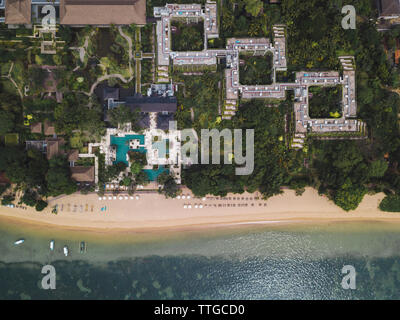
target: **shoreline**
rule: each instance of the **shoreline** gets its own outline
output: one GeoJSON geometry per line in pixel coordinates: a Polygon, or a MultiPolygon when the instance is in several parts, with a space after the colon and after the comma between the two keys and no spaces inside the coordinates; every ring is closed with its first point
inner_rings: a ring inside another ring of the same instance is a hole
{"type": "Polygon", "coordinates": [[[25,210],[16,208],[0,207],[0,218],[5,221],[9,221],[19,224],[28,224],[38,227],[48,227],[70,231],[82,231],[102,234],[109,233],[145,233],[199,231],[207,229],[223,229],[240,228],[252,226],[271,226],[330,223],[339,222],[383,222],[400,223],[400,215],[380,211],[378,207],[379,203],[383,198],[385,194],[366,195],[356,211],[346,212],[324,196],[319,196],[316,190],[307,187],[302,196],[296,196],[294,190],[284,190],[283,194],[271,198],[265,201],[257,198],[257,194],[229,195],[223,198],[209,196],[206,200],[194,198],[188,189],[184,189],[183,194],[191,196],[190,200],[166,199],[160,194],[140,194],[140,199],[118,200],[107,200],[99,200],[98,195],[86,195],[76,194],[50,199],[48,208],[42,212],[36,212],[34,208],[29,208],[25,210]],[[56,203],[60,209],[57,215],[51,214],[51,209],[56,203]],[[184,205],[192,205],[191,209],[184,209],[184,205]],[[194,208],[200,205],[204,208],[194,208]]]}

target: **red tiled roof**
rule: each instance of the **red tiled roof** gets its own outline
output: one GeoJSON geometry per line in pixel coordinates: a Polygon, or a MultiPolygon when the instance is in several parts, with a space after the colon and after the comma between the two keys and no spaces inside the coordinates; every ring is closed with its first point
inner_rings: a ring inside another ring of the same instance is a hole
{"type": "Polygon", "coordinates": [[[138,24],[143,26],[146,22],[146,0],[60,0],[60,24],[71,25],[111,25],[109,24],[123,25],[138,24]]]}
{"type": "Polygon", "coordinates": [[[31,0],[7,0],[6,2],[5,15],[5,23],[8,24],[30,24],[31,22],[31,0]]]}

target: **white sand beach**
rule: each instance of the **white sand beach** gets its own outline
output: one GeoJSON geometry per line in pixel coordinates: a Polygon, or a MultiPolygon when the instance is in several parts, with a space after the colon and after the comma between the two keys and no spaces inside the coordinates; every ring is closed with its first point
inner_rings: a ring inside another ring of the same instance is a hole
{"type": "Polygon", "coordinates": [[[316,190],[308,187],[302,196],[296,196],[294,190],[285,190],[283,194],[273,197],[266,201],[257,198],[259,194],[229,195],[223,198],[209,196],[204,199],[194,198],[188,189],[184,189],[182,194],[186,199],[165,199],[163,195],[155,194],[137,193],[132,198],[124,195],[110,196],[100,200],[96,194],[86,195],[76,194],[56,198],[49,201],[49,207],[42,212],[38,212],[30,208],[25,209],[0,207],[0,216],[16,219],[20,222],[48,225],[71,230],[116,231],[121,230],[125,231],[150,232],[157,230],[173,230],[178,229],[185,230],[258,224],[284,224],[344,221],[375,221],[400,222],[400,214],[381,212],[378,208],[380,201],[384,198],[384,194],[367,195],[356,211],[345,212],[324,196],[319,196],[316,190]],[[58,205],[58,215],[52,214],[51,210],[54,205],[58,205]]]}

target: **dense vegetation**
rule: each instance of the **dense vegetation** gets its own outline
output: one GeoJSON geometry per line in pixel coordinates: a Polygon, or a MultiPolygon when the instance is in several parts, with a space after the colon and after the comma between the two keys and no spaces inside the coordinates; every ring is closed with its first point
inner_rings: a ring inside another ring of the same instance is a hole
{"type": "MultiPolygon", "coordinates": [[[[251,176],[235,176],[235,165],[194,165],[183,173],[184,182],[199,196],[207,194],[224,195],[229,192],[260,191],[266,199],[281,192],[282,186],[288,186],[301,195],[305,186],[312,186],[346,210],[356,209],[365,194],[383,191],[389,195],[380,208],[396,208],[395,201],[400,193],[400,178],[398,167],[400,156],[400,140],[398,119],[400,98],[393,90],[399,86],[399,72],[389,62],[383,46],[384,41],[392,47],[400,33],[398,27],[384,35],[376,30],[376,10],[371,0],[355,0],[350,2],[342,0],[284,0],[278,5],[259,0],[225,0],[218,3],[220,38],[209,40],[209,47],[224,48],[228,37],[272,37],[272,24],[284,22],[287,26],[287,38],[288,72],[277,75],[281,81],[292,81],[294,70],[340,70],[338,55],[354,55],[356,59],[358,115],[368,126],[368,139],[355,141],[349,140],[322,141],[309,138],[303,150],[297,151],[288,148],[292,134],[290,127],[293,120],[292,94],[285,100],[271,107],[271,101],[241,101],[240,109],[231,121],[223,121],[219,115],[224,99],[224,83],[223,66],[218,66],[217,70],[200,70],[201,75],[183,75],[178,69],[172,70],[174,82],[178,84],[178,112],[176,116],[179,128],[195,128],[199,134],[202,128],[255,129],[255,168],[251,176]],[[341,26],[341,8],[347,4],[354,4],[358,15],[356,30],[344,30],[341,26]]],[[[65,158],[56,158],[49,161],[39,152],[25,150],[24,141],[41,137],[30,134],[29,127],[24,126],[23,113],[32,115],[34,121],[54,121],[57,134],[62,134],[66,141],[66,148],[84,149],[88,142],[97,141],[104,132],[103,109],[88,93],[92,84],[103,74],[120,73],[128,79],[126,43],[113,26],[110,30],[103,30],[91,37],[91,28],[72,29],[61,26],[59,33],[61,39],[73,46],[81,46],[88,37],[87,55],[80,61],[78,51],[63,49],[55,55],[42,55],[39,48],[30,48],[33,40],[25,39],[15,45],[5,45],[0,48],[0,69],[2,77],[0,84],[0,168],[23,195],[21,199],[28,205],[36,205],[39,210],[45,206],[41,199],[47,196],[73,192],[75,188],[70,178],[65,158]],[[61,103],[46,99],[37,84],[47,80],[41,65],[57,66],[54,72],[58,90],[65,95],[61,103]],[[5,145],[5,134],[16,133],[20,141],[15,145],[5,145]],[[27,84],[29,88],[26,96],[23,90],[27,84]],[[15,83],[9,80],[9,72],[15,83]]],[[[203,50],[203,24],[188,24],[174,21],[177,30],[172,36],[173,50],[203,50]]],[[[268,83],[270,66],[269,60],[264,57],[246,57],[250,62],[241,67],[241,83],[268,83]]],[[[326,90],[314,92],[312,112],[318,110],[320,116],[335,116],[336,100],[326,90]]],[[[120,182],[127,187],[146,182],[145,174],[138,169],[144,165],[137,156],[131,162],[131,173],[120,182]]],[[[113,179],[127,168],[122,162],[106,168],[100,155],[99,179],[101,184],[113,179]]],[[[133,115],[120,108],[120,113],[111,114],[111,125],[118,126],[133,115]]],[[[9,30],[1,26],[0,38],[4,40],[16,39],[25,29],[9,30]]],[[[175,187],[166,176],[162,176],[164,184],[163,193],[174,195],[175,187]]],[[[144,41],[142,50],[150,50],[151,27],[143,31],[144,41]]],[[[165,5],[168,0],[148,0],[147,5],[151,14],[151,7],[165,5]]],[[[15,195],[14,191],[3,197],[3,203],[9,203],[15,195]]],[[[134,39],[135,25],[124,29],[134,39]]],[[[177,0],[179,4],[206,1],[177,0]]],[[[143,70],[149,70],[151,65],[144,65],[143,70]]],[[[133,87],[132,82],[122,85],[133,87]]]]}
{"type": "Polygon", "coordinates": [[[268,54],[265,56],[255,56],[247,54],[241,54],[240,57],[241,61],[239,73],[240,78],[239,82],[244,85],[253,85],[257,84],[262,85],[267,85],[272,83],[272,55],[268,54]]]}
{"type": "Polygon", "coordinates": [[[326,87],[314,86],[309,88],[309,114],[311,118],[337,118],[341,117],[342,113],[342,86],[330,87],[326,87]]]}
{"type": "Polygon", "coordinates": [[[162,187],[159,188],[159,192],[163,194],[168,198],[175,198],[178,194],[180,190],[173,177],[165,172],[164,172],[158,176],[157,181],[162,187]]]}
{"type": "Polygon", "coordinates": [[[171,28],[176,30],[172,32],[172,51],[200,51],[204,49],[204,23],[187,23],[181,19],[171,20],[171,28]]]}
{"type": "Polygon", "coordinates": [[[393,212],[400,212],[400,195],[389,195],[384,198],[380,204],[379,207],[382,211],[393,212]]]}
{"type": "MultiPolygon", "coordinates": [[[[320,193],[326,195],[345,210],[352,210],[356,208],[366,193],[382,191],[400,194],[400,178],[397,166],[400,155],[400,142],[398,118],[400,99],[390,88],[398,85],[399,74],[389,65],[382,43],[382,34],[377,31],[375,23],[376,10],[370,0],[353,1],[359,16],[356,30],[344,30],[341,26],[341,8],[348,3],[340,0],[327,2],[319,0],[304,1],[287,0],[281,2],[280,6],[264,4],[264,10],[258,11],[257,1],[235,1],[236,5],[229,1],[224,1],[221,22],[222,39],[233,36],[270,36],[271,23],[287,23],[289,73],[283,77],[290,76],[290,71],[299,70],[340,70],[338,56],[342,54],[350,54],[355,56],[357,69],[357,92],[360,118],[368,124],[368,139],[359,141],[345,140],[320,141],[310,138],[306,147],[301,151],[289,150],[280,137],[288,138],[285,134],[284,121],[285,114],[291,114],[292,104],[290,99],[278,108],[268,108],[259,101],[242,102],[240,109],[231,123],[222,121],[217,127],[248,128],[255,128],[255,169],[252,175],[245,177],[234,176],[234,165],[204,165],[192,166],[184,175],[185,182],[195,194],[200,196],[210,193],[217,195],[224,195],[228,192],[238,192],[260,190],[265,198],[280,193],[283,185],[297,190],[300,195],[306,185],[316,187],[320,193]],[[248,5],[254,2],[254,12],[248,5]]],[[[202,100],[214,91],[202,92],[203,86],[197,89],[193,103],[203,107],[202,100]]],[[[198,127],[203,114],[196,117],[193,126],[198,127]]],[[[192,95],[187,86],[185,95],[192,95]]],[[[327,113],[333,111],[328,106],[327,113]]]]}
{"type": "Polygon", "coordinates": [[[279,108],[267,108],[265,102],[258,100],[252,100],[242,105],[240,110],[235,118],[231,122],[224,125],[230,128],[237,128],[248,129],[255,128],[255,168],[253,174],[249,176],[235,176],[235,165],[193,165],[185,173],[185,182],[190,189],[197,195],[204,196],[209,193],[217,195],[224,196],[229,192],[243,193],[246,189],[251,192],[259,190],[267,197],[280,193],[280,187],[289,183],[290,180],[288,170],[293,160],[288,153],[285,145],[279,138],[284,135],[283,119],[287,108],[287,104],[283,102],[279,108]]]}

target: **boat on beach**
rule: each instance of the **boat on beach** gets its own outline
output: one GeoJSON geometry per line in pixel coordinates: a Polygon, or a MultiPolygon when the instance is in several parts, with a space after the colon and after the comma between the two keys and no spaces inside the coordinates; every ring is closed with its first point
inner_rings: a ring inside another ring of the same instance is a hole
{"type": "Polygon", "coordinates": [[[23,239],[19,239],[13,243],[15,244],[13,245],[19,245],[23,243],[24,243],[25,240],[23,239]]]}
{"type": "Polygon", "coordinates": [[[56,241],[52,240],[50,242],[50,250],[53,251],[54,249],[55,242],[56,241]]]}
{"type": "Polygon", "coordinates": [[[65,256],[68,256],[69,252],[68,247],[66,246],[63,247],[63,252],[65,256]]]}
{"type": "Polygon", "coordinates": [[[85,242],[83,241],[81,242],[80,243],[80,253],[85,253],[87,251],[87,247],[85,242]]]}

